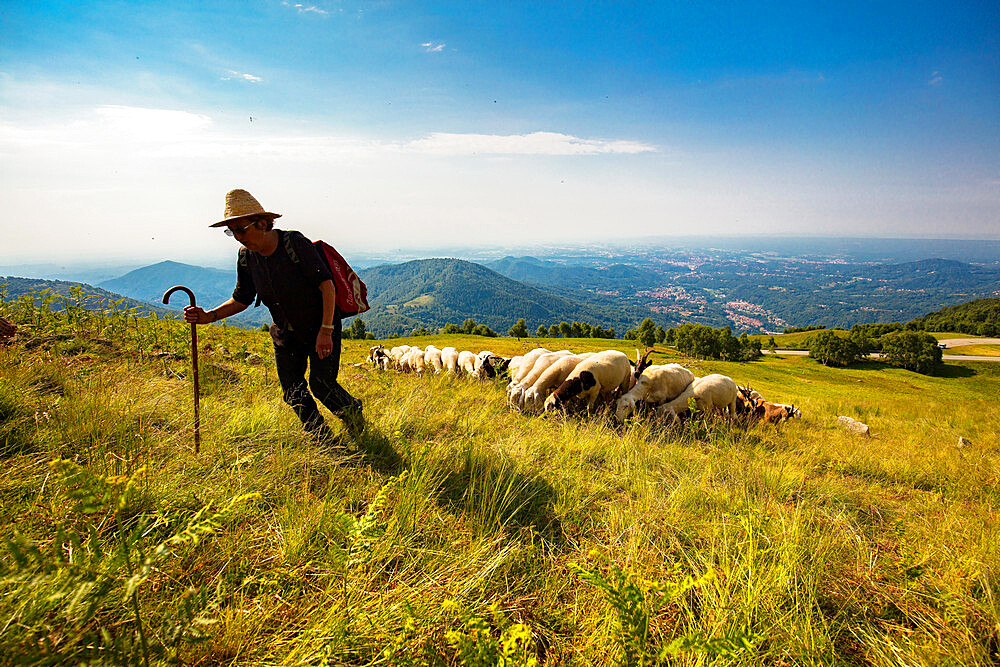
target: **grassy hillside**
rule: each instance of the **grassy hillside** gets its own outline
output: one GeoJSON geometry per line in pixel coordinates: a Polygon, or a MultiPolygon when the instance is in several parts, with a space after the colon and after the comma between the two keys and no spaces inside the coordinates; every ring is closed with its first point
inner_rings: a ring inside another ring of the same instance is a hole
{"type": "MultiPolygon", "coordinates": [[[[353,445],[323,450],[308,442],[280,396],[266,333],[201,326],[202,452],[193,454],[188,328],[174,321],[46,315],[35,317],[11,347],[0,348],[0,444],[6,452],[0,484],[0,536],[7,545],[0,557],[0,654],[24,663],[101,661],[137,664],[146,653],[154,664],[175,658],[190,664],[498,664],[497,653],[509,649],[512,664],[651,664],[656,656],[673,664],[820,664],[837,665],[996,664],[1000,642],[1000,406],[1000,365],[968,361],[932,378],[877,365],[834,371],[804,358],[768,359],[750,364],[691,363],[697,375],[720,371],[772,398],[802,406],[804,417],[781,428],[696,424],[683,429],[632,422],[620,426],[598,418],[529,417],[507,411],[501,386],[461,379],[380,373],[360,365],[369,343],[346,341],[341,380],[364,400],[371,427],[353,445]],[[855,438],[835,426],[839,414],[869,423],[877,437],[855,438]],[[959,435],[973,445],[956,448],[959,435]]],[[[435,336],[412,341],[509,354],[531,348],[533,341],[435,336]]],[[[581,350],[621,341],[539,340],[581,350]]]]}

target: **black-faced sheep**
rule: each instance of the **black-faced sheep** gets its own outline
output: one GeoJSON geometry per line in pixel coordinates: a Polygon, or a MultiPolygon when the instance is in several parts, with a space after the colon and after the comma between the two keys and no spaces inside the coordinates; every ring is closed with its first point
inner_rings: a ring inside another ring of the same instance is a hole
{"type": "Polygon", "coordinates": [[[545,400],[544,410],[563,408],[570,399],[578,396],[586,400],[587,410],[591,410],[599,397],[609,399],[617,392],[626,392],[629,386],[632,367],[628,358],[624,353],[614,350],[607,350],[597,353],[579,363],[561,385],[545,400]]]}
{"type": "Polygon", "coordinates": [[[521,404],[522,409],[532,411],[541,410],[548,395],[562,384],[580,362],[592,356],[592,353],[566,355],[558,359],[542,372],[535,382],[522,393],[521,404]]]}

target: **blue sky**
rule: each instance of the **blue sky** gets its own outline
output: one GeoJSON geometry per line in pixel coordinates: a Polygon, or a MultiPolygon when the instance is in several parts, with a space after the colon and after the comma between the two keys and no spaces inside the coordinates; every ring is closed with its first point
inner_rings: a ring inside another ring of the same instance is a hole
{"type": "Polygon", "coordinates": [[[282,223],[354,251],[701,234],[783,234],[1000,238],[1000,6],[995,3],[763,3],[277,2],[171,2],[3,3],[0,43],[0,196],[6,204],[0,262],[72,257],[200,260],[231,256],[232,241],[205,226],[220,217],[226,190],[247,187],[269,209],[285,213],[282,223]],[[42,229],[75,243],[53,245],[42,229]]]}

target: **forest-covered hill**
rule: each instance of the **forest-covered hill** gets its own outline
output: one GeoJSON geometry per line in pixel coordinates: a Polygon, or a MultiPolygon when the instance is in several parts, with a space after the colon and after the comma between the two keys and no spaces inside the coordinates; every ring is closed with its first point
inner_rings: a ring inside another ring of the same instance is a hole
{"type": "Polygon", "coordinates": [[[505,332],[518,318],[524,318],[532,332],[540,324],[549,325],[563,321],[580,321],[614,327],[619,332],[635,324],[646,314],[641,309],[625,306],[612,297],[582,293],[579,298],[557,294],[507,278],[479,264],[456,259],[427,259],[371,268],[359,273],[367,286],[372,310],[362,316],[369,329],[379,335],[407,332],[419,324],[432,328],[438,328],[449,322],[459,324],[469,317],[500,332],[505,332]]]}
{"type": "Polygon", "coordinates": [[[946,307],[922,317],[913,319],[907,324],[908,328],[930,331],[951,331],[976,335],[989,336],[995,336],[1000,335],[1000,298],[983,298],[964,303],[946,307]]]}
{"type": "MultiPolygon", "coordinates": [[[[127,295],[135,299],[152,303],[159,303],[165,291],[175,285],[186,285],[194,291],[198,305],[208,309],[228,300],[232,295],[236,280],[236,272],[191,265],[172,261],[165,261],[134,270],[120,277],[98,283],[100,287],[127,295]]],[[[251,327],[270,322],[270,316],[266,309],[252,308],[228,319],[231,324],[251,327]]],[[[173,297],[170,306],[180,309],[189,303],[186,299],[173,297]]]]}

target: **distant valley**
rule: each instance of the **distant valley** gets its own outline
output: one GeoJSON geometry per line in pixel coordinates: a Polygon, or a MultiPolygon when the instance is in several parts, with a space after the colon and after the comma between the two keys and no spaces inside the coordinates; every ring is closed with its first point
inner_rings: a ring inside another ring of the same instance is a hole
{"type": "MultiPolygon", "coordinates": [[[[416,259],[358,270],[368,287],[372,310],[362,316],[369,330],[379,336],[407,333],[422,326],[432,330],[471,318],[503,334],[519,318],[524,318],[530,330],[568,320],[613,327],[619,336],[647,316],[666,328],[690,321],[755,333],[816,324],[847,327],[866,322],[907,321],[951,304],[1000,294],[1000,244],[985,241],[973,250],[956,242],[899,242],[898,247],[841,242],[825,256],[821,243],[802,241],[798,255],[791,240],[770,248],[693,248],[640,245],[610,249],[597,248],[548,249],[535,255],[482,257],[476,262],[452,258],[416,259]],[[965,251],[978,262],[961,261],[953,257],[965,251]],[[947,256],[912,259],[939,249],[947,256]]],[[[172,285],[183,284],[195,290],[199,304],[209,308],[229,298],[235,283],[235,272],[164,260],[97,283],[98,288],[159,307],[161,294],[172,285]]],[[[232,320],[233,324],[250,327],[271,321],[266,308],[251,308],[232,320]]]]}

